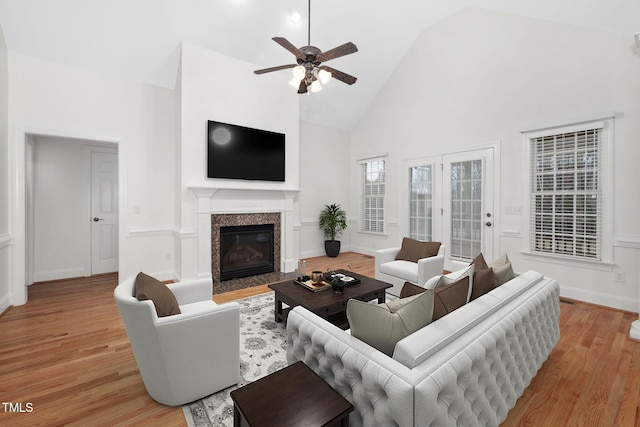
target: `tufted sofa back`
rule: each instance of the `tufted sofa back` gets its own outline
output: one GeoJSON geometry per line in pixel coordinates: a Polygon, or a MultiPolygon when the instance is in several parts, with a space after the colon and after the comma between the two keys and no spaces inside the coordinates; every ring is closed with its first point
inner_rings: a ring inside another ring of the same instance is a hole
{"type": "MultiPolygon", "coordinates": [[[[410,368],[414,368],[444,349],[455,341],[461,341],[456,345],[459,347],[467,344],[460,338],[471,329],[480,327],[485,330],[489,325],[485,320],[520,295],[542,280],[542,274],[534,271],[529,271],[518,276],[499,287],[441,318],[401,340],[397,343],[394,351],[393,358],[410,368]]],[[[472,336],[480,332],[476,330],[472,336]]]]}

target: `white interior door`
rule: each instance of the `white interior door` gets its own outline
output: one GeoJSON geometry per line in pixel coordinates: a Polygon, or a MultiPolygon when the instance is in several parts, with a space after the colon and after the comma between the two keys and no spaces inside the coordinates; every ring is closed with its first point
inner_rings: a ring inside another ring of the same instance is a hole
{"type": "Polygon", "coordinates": [[[447,266],[450,260],[469,261],[482,252],[488,263],[494,259],[494,168],[493,162],[494,156],[494,148],[457,153],[443,156],[443,242],[446,246],[447,266]]]}
{"type": "Polygon", "coordinates": [[[91,189],[90,193],[91,217],[91,274],[101,274],[118,270],[118,174],[117,153],[97,152],[91,152],[91,189]]]}

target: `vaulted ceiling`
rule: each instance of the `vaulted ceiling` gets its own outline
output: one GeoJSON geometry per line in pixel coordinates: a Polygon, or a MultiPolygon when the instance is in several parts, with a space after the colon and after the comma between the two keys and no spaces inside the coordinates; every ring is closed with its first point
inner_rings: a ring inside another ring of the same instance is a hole
{"type": "MultiPolygon", "coordinates": [[[[284,37],[299,47],[307,44],[307,0],[0,0],[0,23],[8,50],[169,88],[174,88],[178,66],[180,43],[186,42],[255,64],[257,69],[292,63],[294,56],[270,39],[275,36],[284,37]],[[289,15],[296,10],[303,16],[298,23],[292,22],[289,15]]],[[[300,116],[302,120],[350,130],[366,110],[405,53],[423,30],[464,7],[473,6],[628,35],[632,45],[634,33],[640,32],[640,0],[409,0],[397,1],[365,0],[311,0],[311,44],[325,51],[349,41],[357,45],[360,52],[331,61],[327,64],[359,78],[352,87],[334,79],[321,93],[301,96],[300,116]]],[[[282,73],[283,91],[296,90],[287,85],[291,72],[285,69],[282,73]]],[[[262,78],[251,73],[247,78],[262,78]]]]}

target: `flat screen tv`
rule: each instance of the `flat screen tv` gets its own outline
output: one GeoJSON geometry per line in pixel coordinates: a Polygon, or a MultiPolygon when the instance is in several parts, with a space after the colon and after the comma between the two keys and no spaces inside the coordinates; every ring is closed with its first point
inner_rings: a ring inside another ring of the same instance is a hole
{"type": "Polygon", "coordinates": [[[285,134],[213,121],[208,121],[208,159],[207,168],[208,178],[215,178],[272,181],[285,181],[285,134]]]}

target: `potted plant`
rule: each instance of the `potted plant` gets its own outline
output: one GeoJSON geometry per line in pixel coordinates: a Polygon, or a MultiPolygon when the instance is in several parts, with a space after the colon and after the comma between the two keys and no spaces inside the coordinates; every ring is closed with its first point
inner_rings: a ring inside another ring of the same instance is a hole
{"type": "Polygon", "coordinates": [[[319,219],[319,227],[322,231],[326,240],[325,241],[325,251],[328,257],[337,257],[340,251],[340,241],[335,239],[347,228],[347,218],[346,213],[339,204],[325,205],[325,208],[321,211],[319,219]]]}

